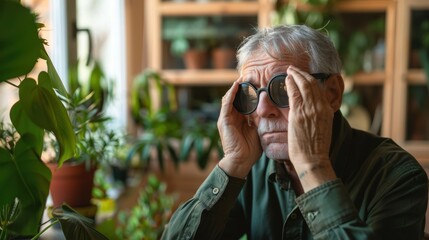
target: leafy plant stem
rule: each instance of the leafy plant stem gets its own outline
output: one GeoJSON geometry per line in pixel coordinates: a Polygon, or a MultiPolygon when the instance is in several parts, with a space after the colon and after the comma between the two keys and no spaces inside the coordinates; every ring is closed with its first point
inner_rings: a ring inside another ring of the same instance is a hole
{"type": "Polygon", "coordinates": [[[17,88],[19,87],[19,86],[7,80],[5,82],[17,88]]]}
{"type": "MultiPolygon", "coordinates": [[[[32,240],[40,239],[39,238],[40,236],[51,227],[59,222],[59,220],[55,218],[54,219],[56,220],[52,221],[52,223],[46,227],[31,239],[32,240]]],[[[52,220],[51,218],[50,220],[52,220]]]]}

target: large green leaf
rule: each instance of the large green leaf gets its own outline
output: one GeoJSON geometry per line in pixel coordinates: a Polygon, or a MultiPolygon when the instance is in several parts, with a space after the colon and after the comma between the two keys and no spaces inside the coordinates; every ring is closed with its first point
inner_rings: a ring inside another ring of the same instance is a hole
{"type": "Polygon", "coordinates": [[[53,212],[53,216],[57,218],[60,221],[61,227],[66,238],[67,239],[92,240],[107,240],[107,238],[102,234],[95,229],[93,221],[81,215],[74,210],[70,206],[63,204],[61,208],[56,208],[53,212]]]}
{"type": "Polygon", "coordinates": [[[24,7],[19,3],[15,1],[0,1],[0,82],[13,78],[25,75],[31,71],[40,55],[43,44],[38,35],[38,29],[35,17],[28,8],[24,7]]]}
{"type": "Polygon", "coordinates": [[[70,119],[65,108],[53,90],[49,79],[49,75],[45,72],[40,72],[38,79],[39,84],[37,85],[33,79],[28,78],[23,80],[19,87],[19,93],[20,101],[22,101],[23,107],[31,120],[38,126],[52,132],[55,136],[59,144],[59,166],[61,166],[63,162],[75,155],[76,145],[76,138],[74,134],[70,119]]]}
{"type": "Polygon", "coordinates": [[[34,236],[39,230],[40,223],[48,194],[51,177],[51,172],[40,159],[35,150],[32,143],[35,139],[35,136],[28,134],[23,134],[20,138],[16,145],[14,155],[10,155],[5,149],[0,148],[0,189],[2,189],[2,193],[0,196],[0,206],[14,201],[17,197],[21,203],[22,208],[21,213],[16,220],[10,227],[10,230],[17,233],[22,236],[34,236]]]}
{"type": "Polygon", "coordinates": [[[53,88],[57,89],[59,94],[63,96],[67,96],[67,92],[55,68],[52,61],[49,56],[45,48],[43,47],[41,51],[41,57],[46,60],[48,71],[53,88]]]}
{"type": "Polygon", "coordinates": [[[11,109],[10,113],[10,117],[13,124],[19,134],[23,135],[27,133],[34,135],[34,140],[30,143],[33,145],[34,149],[39,156],[41,155],[43,149],[44,139],[44,133],[43,129],[36,125],[29,117],[23,107],[22,101],[18,100],[11,109]]]}

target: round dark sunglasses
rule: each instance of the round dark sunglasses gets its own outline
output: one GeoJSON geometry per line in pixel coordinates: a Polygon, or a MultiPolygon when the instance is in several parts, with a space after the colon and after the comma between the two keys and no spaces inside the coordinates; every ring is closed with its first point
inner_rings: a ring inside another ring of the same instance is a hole
{"type": "MultiPolygon", "coordinates": [[[[279,74],[270,79],[268,83],[267,87],[257,89],[252,83],[248,82],[244,82],[239,84],[239,88],[235,97],[233,104],[236,110],[242,114],[246,115],[250,114],[255,111],[258,105],[259,100],[259,96],[262,91],[266,91],[269,97],[273,103],[277,106],[281,108],[287,108],[289,105],[289,101],[286,88],[285,79],[287,76],[287,74],[279,74]]],[[[322,73],[309,74],[316,79],[323,81],[329,78],[330,74],[322,73]]]]}

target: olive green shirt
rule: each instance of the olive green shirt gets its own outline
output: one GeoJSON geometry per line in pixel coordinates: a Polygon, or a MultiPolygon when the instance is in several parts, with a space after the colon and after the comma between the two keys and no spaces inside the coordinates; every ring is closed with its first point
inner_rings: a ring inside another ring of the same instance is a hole
{"type": "Polygon", "coordinates": [[[299,196],[295,195],[284,166],[263,156],[254,166],[245,180],[230,177],[217,166],[200,187],[194,197],[182,205],[174,214],[163,234],[163,239],[238,239],[245,234],[248,239],[364,239],[422,239],[425,225],[425,216],[428,194],[428,182],[426,173],[413,157],[389,139],[379,137],[351,128],[338,111],[334,119],[333,142],[330,155],[337,178],[299,196]]]}

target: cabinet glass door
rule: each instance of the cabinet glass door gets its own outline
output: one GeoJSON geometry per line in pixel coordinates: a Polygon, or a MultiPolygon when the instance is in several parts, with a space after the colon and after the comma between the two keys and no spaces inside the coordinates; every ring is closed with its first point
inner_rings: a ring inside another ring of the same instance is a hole
{"type": "Polygon", "coordinates": [[[429,55],[429,5],[427,9],[411,9],[410,22],[409,27],[410,31],[408,67],[407,82],[406,128],[405,137],[406,141],[425,141],[429,140],[429,55]]]}

